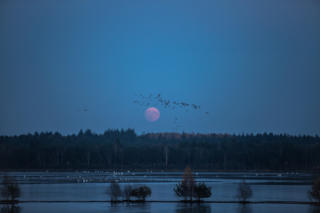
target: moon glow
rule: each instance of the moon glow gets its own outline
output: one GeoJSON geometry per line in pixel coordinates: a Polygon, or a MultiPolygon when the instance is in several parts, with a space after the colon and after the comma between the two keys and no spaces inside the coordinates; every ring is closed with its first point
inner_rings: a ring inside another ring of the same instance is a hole
{"type": "Polygon", "coordinates": [[[146,109],[144,115],[145,115],[145,119],[150,122],[154,122],[158,120],[160,117],[160,113],[158,109],[154,107],[149,107],[151,108],[146,109]]]}

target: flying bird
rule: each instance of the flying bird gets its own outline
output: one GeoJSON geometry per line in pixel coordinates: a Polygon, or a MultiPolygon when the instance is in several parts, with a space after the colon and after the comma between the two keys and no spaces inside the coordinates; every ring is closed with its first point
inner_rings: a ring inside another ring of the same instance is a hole
{"type": "Polygon", "coordinates": [[[177,107],[186,109],[186,111],[190,111],[188,109],[190,108],[196,110],[200,110],[200,105],[195,104],[193,103],[189,103],[181,101],[180,102],[176,100],[171,100],[163,98],[159,92],[157,95],[150,94],[147,96],[142,95],[144,94],[139,94],[139,96],[140,100],[134,100],[133,103],[138,104],[141,106],[160,105],[164,107],[165,108],[176,109],[177,107]]]}

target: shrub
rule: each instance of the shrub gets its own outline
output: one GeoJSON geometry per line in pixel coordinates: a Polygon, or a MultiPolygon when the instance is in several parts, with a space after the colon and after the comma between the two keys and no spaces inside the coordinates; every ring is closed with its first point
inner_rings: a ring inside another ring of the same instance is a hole
{"type": "Polygon", "coordinates": [[[14,202],[15,201],[20,197],[21,193],[20,188],[17,182],[13,177],[5,176],[3,178],[1,192],[2,196],[8,201],[14,202]]]}
{"type": "Polygon", "coordinates": [[[112,180],[114,181],[111,181],[108,192],[110,196],[112,202],[114,202],[118,201],[118,196],[119,198],[122,194],[122,193],[121,189],[119,185],[116,181],[112,180]]]}
{"type": "Polygon", "coordinates": [[[244,203],[248,201],[247,200],[252,196],[252,191],[250,185],[248,184],[243,180],[240,184],[239,182],[238,188],[238,192],[237,197],[239,200],[240,201],[244,203]]]}
{"type": "Polygon", "coordinates": [[[320,204],[320,178],[317,178],[313,183],[312,188],[310,192],[311,197],[318,201],[320,204]]]}
{"type": "Polygon", "coordinates": [[[174,189],[173,189],[175,193],[178,197],[184,197],[184,200],[187,200],[188,195],[186,187],[181,183],[178,184],[177,183],[174,189]]]}
{"type": "Polygon", "coordinates": [[[199,202],[201,199],[202,198],[207,198],[211,196],[212,195],[211,191],[211,187],[206,186],[206,184],[204,183],[200,183],[196,185],[195,185],[194,189],[194,193],[193,196],[198,199],[199,202]]]}
{"type": "Polygon", "coordinates": [[[152,191],[151,190],[149,187],[145,186],[140,186],[140,187],[132,189],[130,195],[137,198],[138,200],[145,201],[145,199],[147,196],[151,196],[152,191]]]}
{"type": "Polygon", "coordinates": [[[123,192],[124,196],[126,201],[130,201],[132,189],[132,186],[130,185],[126,185],[123,192]]]}

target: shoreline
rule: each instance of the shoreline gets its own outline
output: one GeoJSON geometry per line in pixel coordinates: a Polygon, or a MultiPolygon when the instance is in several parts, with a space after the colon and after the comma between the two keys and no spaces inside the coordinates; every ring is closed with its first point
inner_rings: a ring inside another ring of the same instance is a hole
{"type": "Polygon", "coordinates": [[[21,203],[110,203],[114,204],[127,203],[175,203],[196,204],[208,203],[225,204],[239,204],[243,205],[250,204],[274,204],[295,205],[320,205],[319,202],[311,201],[308,202],[304,201],[249,201],[245,202],[237,201],[197,201],[190,201],[176,200],[178,201],[171,200],[173,201],[167,200],[147,200],[143,201],[139,200],[130,200],[132,201],[121,200],[117,201],[103,200],[80,201],[74,200],[76,201],[58,200],[42,200],[44,201],[36,200],[30,200],[18,201],[10,202],[1,200],[0,204],[8,205],[9,204],[13,205],[21,203]]]}
{"type": "MultiPolygon", "coordinates": [[[[0,173],[15,172],[49,172],[47,173],[54,172],[81,172],[85,173],[88,172],[92,173],[105,172],[159,172],[170,172],[183,173],[183,169],[133,169],[127,168],[125,169],[0,169],[0,173]]],[[[200,169],[196,169],[192,171],[194,172],[211,173],[299,173],[316,174],[320,174],[320,171],[310,170],[220,170],[200,169]]]]}

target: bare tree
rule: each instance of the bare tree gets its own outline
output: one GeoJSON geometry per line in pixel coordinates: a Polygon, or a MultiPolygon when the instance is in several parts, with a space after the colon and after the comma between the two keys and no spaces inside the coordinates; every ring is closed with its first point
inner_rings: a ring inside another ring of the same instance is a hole
{"type": "Polygon", "coordinates": [[[130,201],[132,190],[132,186],[130,185],[126,185],[123,192],[124,196],[126,201],[130,201]]]}
{"type": "Polygon", "coordinates": [[[107,191],[110,196],[111,202],[117,202],[119,197],[123,194],[122,193],[121,189],[119,185],[116,181],[112,180],[109,187],[108,191],[107,191]]]}
{"type": "Polygon", "coordinates": [[[191,170],[190,167],[187,166],[185,170],[183,175],[183,179],[180,183],[175,186],[174,191],[178,197],[184,197],[184,200],[187,200],[188,197],[192,202],[192,197],[194,197],[194,192],[195,184],[196,184],[191,170]]]}
{"type": "Polygon", "coordinates": [[[318,201],[319,204],[320,202],[320,177],[316,179],[313,183],[311,191],[309,192],[312,198],[318,201]]]}
{"type": "Polygon", "coordinates": [[[164,153],[165,167],[167,170],[168,166],[168,157],[169,151],[167,143],[164,147],[164,153]]]}
{"type": "Polygon", "coordinates": [[[237,198],[238,198],[240,202],[245,203],[246,203],[248,199],[252,196],[252,191],[250,185],[245,182],[245,180],[244,180],[240,183],[239,183],[238,187],[238,191],[237,198]]]}
{"type": "Polygon", "coordinates": [[[20,188],[15,178],[11,177],[5,175],[3,178],[1,192],[2,196],[8,201],[13,202],[17,201],[17,198],[19,198],[21,194],[20,188]]]}

